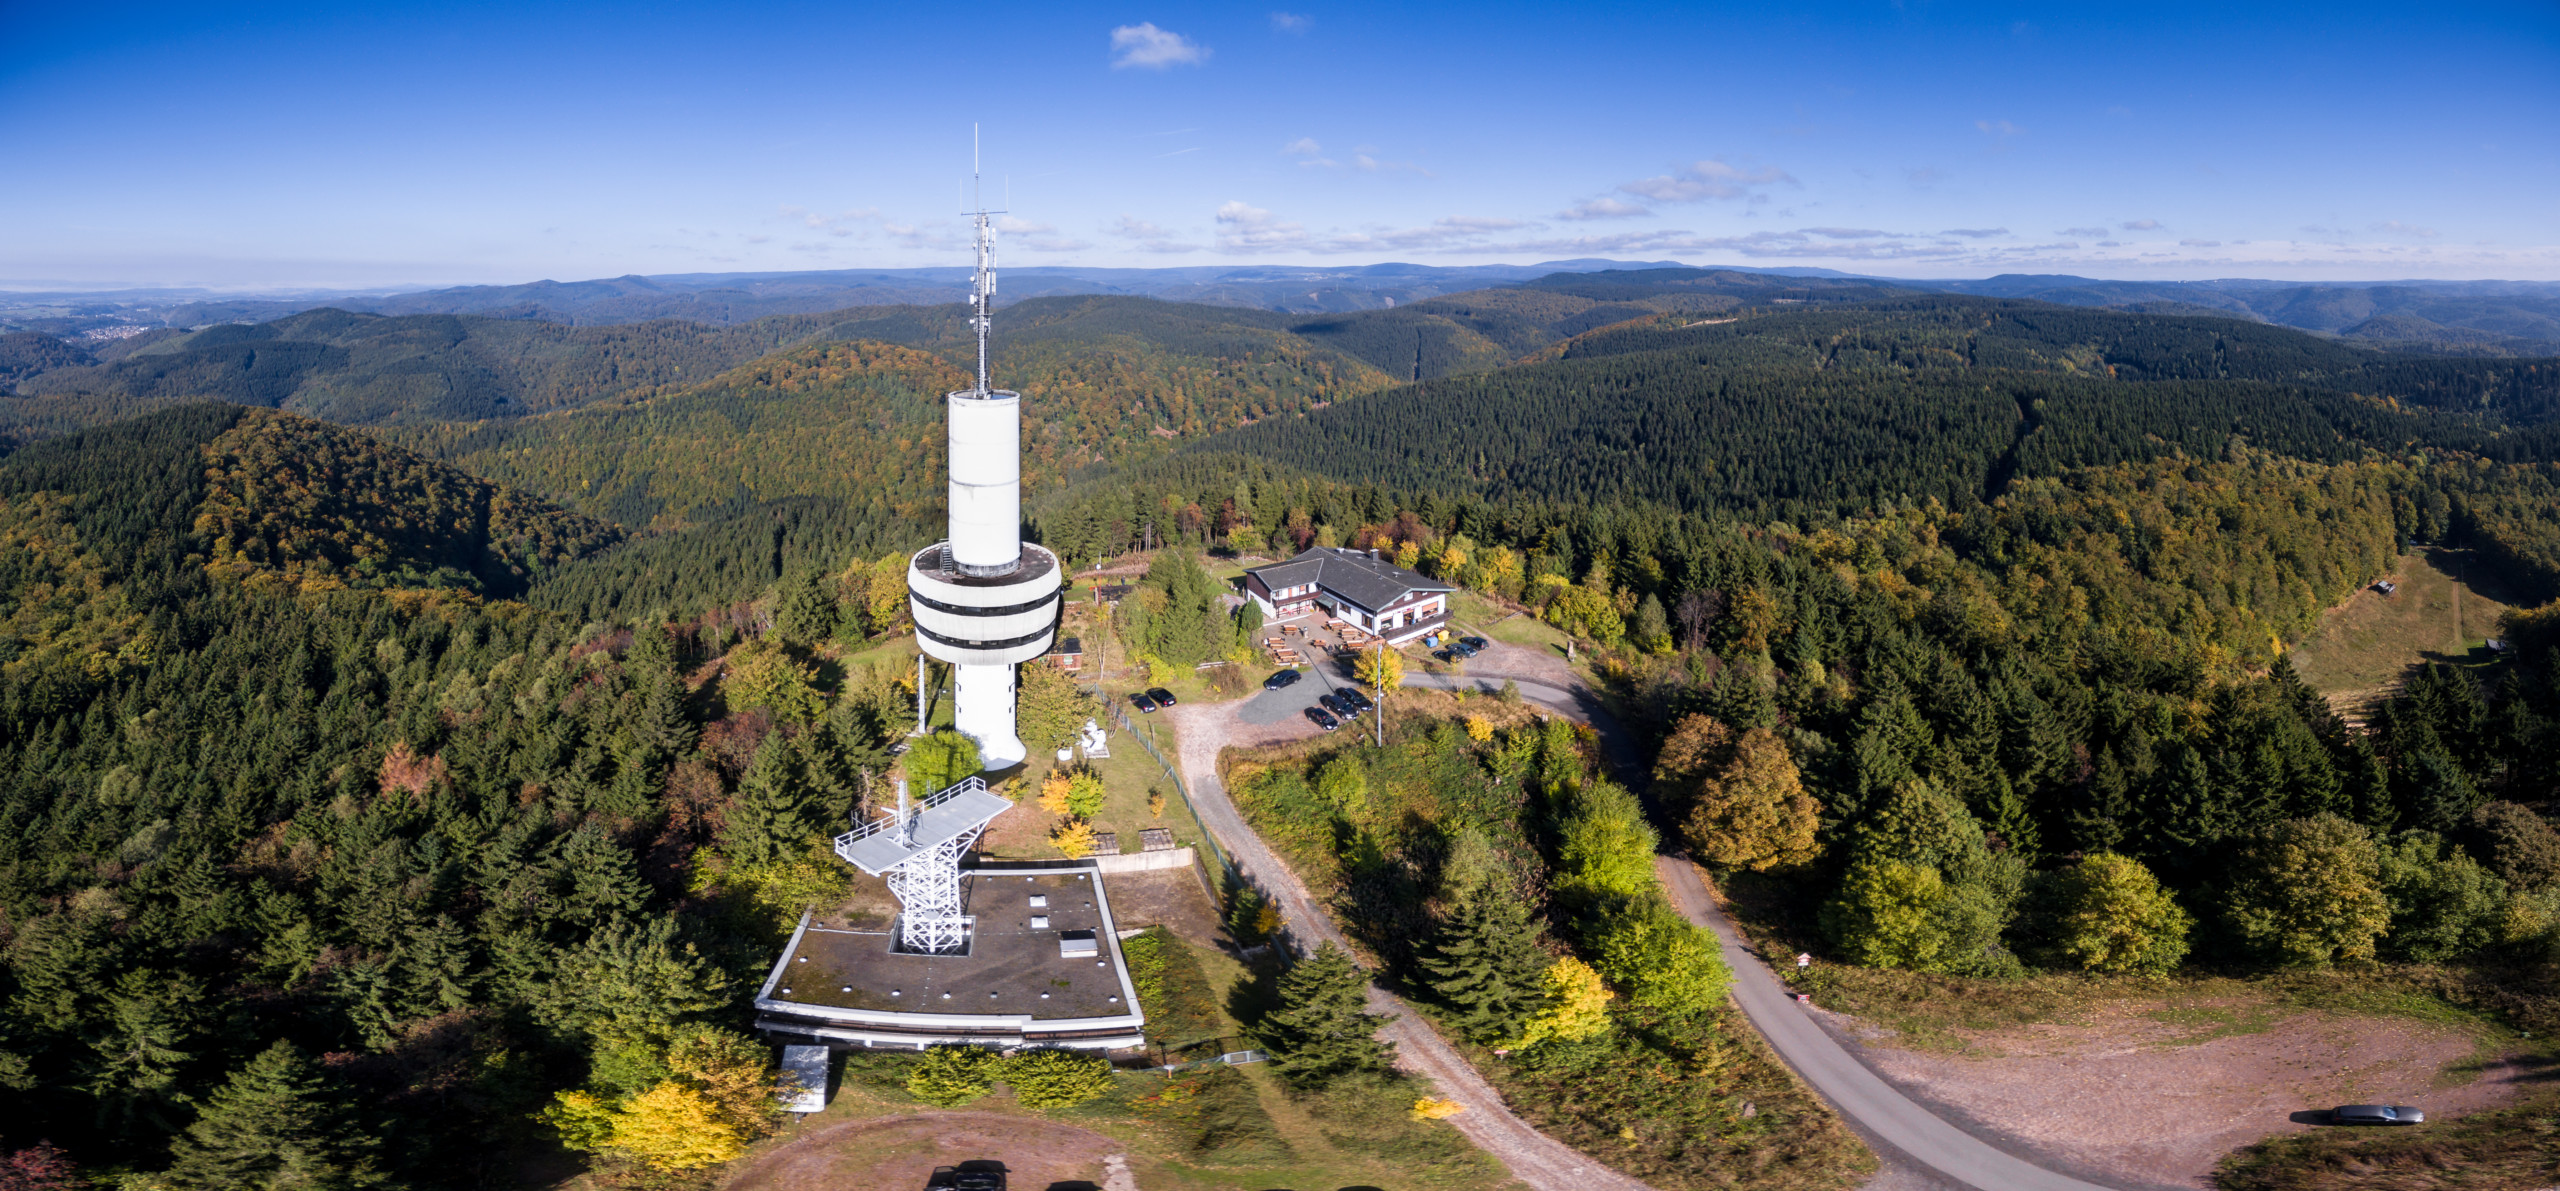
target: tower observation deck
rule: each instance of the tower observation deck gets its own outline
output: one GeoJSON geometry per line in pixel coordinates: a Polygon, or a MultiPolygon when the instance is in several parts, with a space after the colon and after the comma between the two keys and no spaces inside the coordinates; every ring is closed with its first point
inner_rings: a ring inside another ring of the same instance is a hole
{"type": "Polygon", "coordinates": [[[994,389],[989,382],[989,336],[995,284],[994,227],[982,201],[974,214],[977,261],[970,303],[978,347],[977,384],[946,397],[949,473],[947,539],[913,555],[908,578],[913,619],[923,653],[954,665],[956,729],[977,743],[984,768],[993,771],[1021,763],[1028,753],[1015,728],[1015,667],[1050,650],[1061,611],[1062,570],[1054,554],[1021,538],[1020,463],[1020,393],[994,389]]]}

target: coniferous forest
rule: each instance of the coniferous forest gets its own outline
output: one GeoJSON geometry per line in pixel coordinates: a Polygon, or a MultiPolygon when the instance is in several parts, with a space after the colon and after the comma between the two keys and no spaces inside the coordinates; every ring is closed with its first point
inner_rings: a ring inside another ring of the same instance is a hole
{"type": "MultiPolygon", "coordinates": [[[[1132,648],[1214,655],[1216,593],[1175,552],[1276,557],[1316,544],[1370,547],[1571,637],[1646,765],[1571,780],[1712,870],[1786,891],[1803,932],[1857,966],[1964,977],[2424,965],[2485,1010],[2550,1030],[2560,880],[2560,360],[2397,355],[2253,323],[1803,285],[1782,299],[1639,273],[1445,298],[1404,311],[1310,319],[1119,299],[1042,300],[996,378],[1025,392],[1030,533],[1075,566],[1155,548],[1163,598],[1129,601],[1132,648]],[[2289,655],[2415,543],[2462,548],[2523,596],[2497,655],[2443,656],[2358,709],[2333,707],[2289,655]]],[[[18,343],[0,497],[0,1151],[49,1141],[84,1169],[184,1190],[260,1183],[287,1153],[310,1186],[521,1186],[583,1147],[600,1103],[665,1109],[739,1149],[771,1127],[742,1006],[799,908],[844,888],[822,839],[864,804],[915,712],[909,676],[842,660],[902,630],[904,555],[940,534],[939,395],[964,383],[951,308],[879,308],[718,328],[488,328],[486,320],[309,314],[111,358],[18,343]]],[[[1447,841],[1360,817],[1314,770],[1289,805],[1345,831],[1290,845],[1341,866],[1348,898],[1380,897],[1372,946],[1420,985],[1466,957],[1411,893],[1447,841]]],[[[1590,856],[1541,853],[1595,811],[1522,802],[1487,820],[1538,913],[1569,910],[1590,856]]],[[[1410,783],[1506,745],[1441,730],[1391,772],[1410,783]]],[[[1589,984],[1630,978],[1582,937],[1589,984]]],[[[1510,1087],[1575,1078],[1554,1051],[1510,1087]]],[[[1481,801],[1500,780],[1449,769],[1448,788],[1481,801]]],[[[1473,985],[1451,1020],[1512,1004],[1473,985]]],[[[1524,726],[1526,756],[1570,751],[1524,726]]]]}

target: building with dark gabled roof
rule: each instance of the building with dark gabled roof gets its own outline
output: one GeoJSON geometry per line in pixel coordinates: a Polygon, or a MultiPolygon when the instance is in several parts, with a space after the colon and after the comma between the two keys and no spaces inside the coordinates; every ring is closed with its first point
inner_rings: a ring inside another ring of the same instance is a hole
{"type": "Polygon", "coordinates": [[[1398,646],[1448,625],[1448,600],[1455,588],[1381,559],[1375,550],[1316,547],[1287,561],[1246,570],[1244,592],[1260,606],[1267,620],[1287,620],[1320,610],[1398,646]]]}

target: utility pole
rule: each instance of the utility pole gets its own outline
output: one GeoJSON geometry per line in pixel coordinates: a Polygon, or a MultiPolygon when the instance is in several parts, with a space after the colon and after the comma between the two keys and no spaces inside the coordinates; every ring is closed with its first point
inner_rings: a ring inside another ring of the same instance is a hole
{"type": "Polygon", "coordinates": [[[1379,690],[1375,735],[1377,747],[1383,748],[1384,740],[1384,723],[1388,692],[1384,681],[1386,674],[1384,659],[1386,645],[1383,638],[1379,638],[1378,653],[1374,676],[1377,680],[1375,684],[1379,690]]]}

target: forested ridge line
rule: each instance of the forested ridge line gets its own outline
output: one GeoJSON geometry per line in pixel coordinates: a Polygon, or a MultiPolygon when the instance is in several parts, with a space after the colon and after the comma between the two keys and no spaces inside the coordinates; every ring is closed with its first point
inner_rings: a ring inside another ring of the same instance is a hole
{"type": "Polygon", "coordinates": [[[195,404],[48,441],[0,462],[0,596],[6,603],[0,642],[0,715],[43,714],[75,708],[107,682],[144,667],[172,640],[154,610],[169,593],[195,591],[208,581],[311,596],[342,589],[433,589],[466,600],[520,596],[542,571],[599,551],[621,539],[620,530],[354,432],[291,415],[227,405],[195,404]]]}

